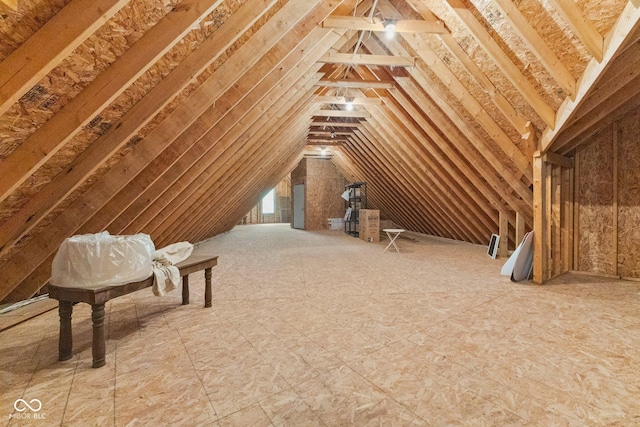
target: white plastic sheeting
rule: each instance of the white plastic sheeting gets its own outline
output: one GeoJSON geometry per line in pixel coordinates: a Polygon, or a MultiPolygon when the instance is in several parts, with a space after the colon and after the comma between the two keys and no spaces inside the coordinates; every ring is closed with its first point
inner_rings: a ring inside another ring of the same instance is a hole
{"type": "Polygon", "coordinates": [[[193,245],[188,242],[179,242],[155,251],[153,258],[153,272],[154,276],[153,293],[157,296],[162,296],[176,288],[180,282],[179,269],[174,265],[188,258],[191,254],[193,250],[193,245]]]}
{"type": "Polygon", "coordinates": [[[121,285],[126,283],[139,281],[148,278],[153,273],[152,264],[155,247],[149,235],[141,234],[123,236],[111,235],[106,231],[100,233],[71,236],[63,242],[53,260],[51,283],[56,286],[74,288],[97,288],[105,286],[121,285]]]}

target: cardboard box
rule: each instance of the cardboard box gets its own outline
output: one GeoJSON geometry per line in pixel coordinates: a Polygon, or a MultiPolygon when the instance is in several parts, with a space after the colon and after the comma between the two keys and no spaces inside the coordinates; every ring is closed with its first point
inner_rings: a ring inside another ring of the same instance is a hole
{"type": "Polygon", "coordinates": [[[370,242],[380,242],[380,229],[379,225],[380,221],[380,217],[379,210],[365,209],[361,209],[359,217],[359,238],[365,241],[370,242]]]}

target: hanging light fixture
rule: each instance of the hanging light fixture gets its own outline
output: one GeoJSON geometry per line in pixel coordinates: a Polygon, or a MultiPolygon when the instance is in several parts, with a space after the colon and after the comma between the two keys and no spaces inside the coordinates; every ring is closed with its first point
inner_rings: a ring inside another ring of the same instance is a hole
{"type": "Polygon", "coordinates": [[[387,36],[387,38],[393,38],[394,36],[397,20],[393,19],[385,19],[383,23],[384,25],[384,29],[387,36]]]}
{"type": "Polygon", "coordinates": [[[352,111],[353,109],[353,98],[351,97],[345,97],[346,103],[346,107],[347,111],[352,111]]]}

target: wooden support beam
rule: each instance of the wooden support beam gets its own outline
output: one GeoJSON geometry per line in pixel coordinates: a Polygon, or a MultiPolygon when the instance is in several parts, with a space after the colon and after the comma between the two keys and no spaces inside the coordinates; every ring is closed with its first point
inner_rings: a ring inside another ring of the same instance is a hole
{"type": "MultiPolygon", "coordinates": [[[[404,115],[393,103],[385,99],[385,103],[409,129],[413,129],[412,120],[429,137],[425,139],[422,133],[414,133],[416,142],[433,157],[433,162],[427,166],[438,173],[444,181],[446,186],[454,191],[460,186],[468,195],[462,194],[458,196],[470,207],[471,213],[470,217],[476,218],[490,230],[495,228],[496,223],[491,221],[497,206],[501,206],[501,198],[509,198],[500,192],[493,191],[485,182],[497,182],[490,176],[486,176],[482,180],[478,175],[477,170],[484,170],[464,146],[466,144],[452,144],[449,139],[445,139],[425,118],[422,112],[413,106],[414,101],[418,107],[422,105],[422,97],[411,90],[407,92],[411,100],[407,98],[399,91],[394,91],[392,97],[397,100],[404,111],[404,115]],[[481,208],[483,212],[476,210],[475,205],[481,208]],[[447,175],[451,175],[452,180],[449,181],[447,175]],[[496,205],[491,208],[490,204],[496,205]],[[440,166],[443,170],[439,171],[440,166]]],[[[456,136],[446,135],[452,137],[456,136]]]]}
{"type": "Polygon", "coordinates": [[[387,55],[354,54],[350,53],[330,52],[319,59],[319,62],[325,63],[336,64],[360,65],[375,66],[409,67],[413,67],[415,64],[415,58],[387,55]]]}
{"type": "Polygon", "coordinates": [[[603,58],[603,38],[593,23],[587,19],[574,1],[550,0],[552,7],[560,14],[570,27],[574,33],[584,44],[596,61],[600,62],[603,58]]]}
{"type": "MultiPolygon", "coordinates": [[[[323,28],[337,28],[349,30],[366,31],[372,31],[385,32],[385,23],[380,17],[374,17],[371,19],[361,16],[339,16],[333,15],[325,19],[321,24],[323,28]]],[[[437,19],[431,20],[399,20],[395,22],[395,27],[393,32],[400,33],[443,33],[448,32],[443,22],[437,19]]]]}
{"type": "Polygon", "coordinates": [[[520,245],[524,238],[525,232],[525,219],[521,213],[516,211],[515,239],[515,243],[516,247],[520,245]]]}
{"type": "Polygon", "coordinates": [[[305,80],[314,80],[303,86],[309,98],[313,98],[310,88],[319,77],[315,69],[320,67],[315,60],[338,38],[337,34],[317,28],[294,48],[272,51],[270,57],[273,61],[262,60],[230,91],[208,110],[170,146],[101,210],[101,216],[91,220],[84,226],[87,230],[103,227],[101,217],[116,218],[109,226],[118,230],[126,227],[125,232],[136,233],[142,229],[140,223],[132,224],[132,217],[151,217],[167,212],[167,203],[171,203],[178,193],[181,197],[190,193],[184,189],[192,184],[199,187],[205,179],[204,172],[210,163],[222,157],[221,164],[227,168],[217,167],[214,173],[230,173],[228,168],[241,166],[227,157],[235,153],[234,144],[243,146],[250,143],[242,134],[257,120],[267,120],[270,115],[266,113],[276,100],[279,104],[276,111],[282,114],[284,102],[290,101],[295,106],[300,98],[290,98],[301,89],[293,86],[302,72],[311,68],[305,80]],[[165,171],[157,175],[164,166],[165,171]],[[306,56],[300,52],[309,52],[306,56]],[[128,208],[123,212],[123,206],[128,208]]]}
{"type": "Polygon", "coordinates": [[[354,129],[359,127],[362,125],[358,122],[349,122],[327,121],[319,121],[315,120],[310,123],[310,126],[319,127],[339,127],[354,128],[354,129]]]}
{"type": "Polygon", "coordinates": [[[325,146],[329,147],[332,146],[340,146],[344,144],[346,142],[348,142],[348,139],[340,139],[328,140],[316,139],[308,138],[307,141],[306,145],[309,146],[316,146],[320,147],[325,146]]]}
{"type": "Polygon", "coordinates": [[[210,14],[223,0],[184,0],[177,9],[170,12],[140,38],[109,67],[99,75],[76,96],[0,163],[0,202],[4,200],[39,168],[52,157],[101,111],[110,104],[189,32],[201,19],[210,14]]]}
{"type": "Polygon", "coordinates": [[[316,110],[312,112],[312,116],[317,117],[334,117],[357,118],[370,118],[371,114],[366,111],[361,111],[331,110],[316,110]]]}
{"type": "Polygon", "coordinates": [[[497,254],[499,258],[504,258],[508,257],[508,241],[509,235],[508,231],[509,227],[508,217],[504,211],[500,210],[499,213],[499,236],[500,236],[497,254]]]}
{"type": "Polygon", "coordinates": [[[538,284],[542,284],[546,279],[545,275],[548,263],[547,256],[548,252],[547,243],[548,239],[547,230],[547,225],[548,219],[546,216],[546,167],[541,152],[537,151],[534,155],[533,162],[534,198],[533,207],[534,205],[534,250],[533,273],[533,281],[538,284]]]}
{"type": "MultiPolygon", "coordinates": [[[[434,122],[438,123],[438,130],[423,119],[422,114],[414,115],[427,134],[444,152],[446,156],[453,159],[458,158],[458,151],[465,159],[460,161],[460,165],[470,163],[494,189],[501,199],[502,197],[514,211],[529,212],[528,218],[532,218],[533,212],[532,206],[533,196],[530,189],[521,181],[520,177],[508,171],[495,155],[486,146],[486,141],[476,135],[474,131],[446,105],[441,103],[442,110],[436,106],[434,101],[425,96],[415,82],[408,78],[398,78],[398,83],[425,115],[430,117],[434,122]],[[512,195],[513,190],[519,195],[522,200],[512,195]],[[503,179],[509,181],[506,187],[503,179]],[[446,139],[442,136],[442,132],[446,135],[446,139]]],[[[395,91],[391,94],[408,108],[412,108],[409,100],[404,100],[395,91]]],[[[494,194],[490,191],[479,190],[488,195],[494,194]]],[[[496,209],[501,203],[491,200],[496,204],[496,209]]],[[[436,94],[431,94],[432,98],[436,94]]]]}
{"type": "Polygon", "coordinates": [[[327,104],[346,105],[349,101],[354,105],[381,105],[382,103],[381,99],[379,98],[355,97],[351,98],[342,96],[317,96],[314,102],[322,104],[327,104]]]}
{"type": "Polygon", "coordinates": [[[62,9],[36,32],[5,59],[0,64],[0,115],[4,114],[14,103],[62,61],[101,26],[117,13],[121,8],[127,4],[129,0],[73,0],[62,9]]]}
{"type": "Polygon", "coordinates": [[[368,80],[344,79],[321,79],[317,84],[317,86],[332,87],[341,88],[378,89],[391,89],[395,88],[395,81],[391,80],[390,81],[368,80]]]}
{"type": "Polygon", "coordinates": [[[559,166],[564,168],[573,169],[573,159],[568,157],[562,156],[555,153],[549,152],[544,154],[543,161],[548,164],[559,166]]]}

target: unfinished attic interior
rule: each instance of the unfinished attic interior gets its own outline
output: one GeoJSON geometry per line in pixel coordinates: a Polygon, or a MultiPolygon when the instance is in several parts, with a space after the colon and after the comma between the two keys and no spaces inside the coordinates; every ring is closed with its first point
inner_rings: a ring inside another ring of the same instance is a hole
{"type": "MultiPolygon", "coordinates": [[[[621,341],[624,369],[638,369],[640,359],[628,355],[638,344],[637,282],[640,277],[640,15],[640,0],[0,0],[0,304],[13,304],[48,292],[55,253],[68,237],[107,231],[113,235],[148,234],[157,249],[181,241],[214,245],[220,263],[213,270],[213,306],[218,326],[233,324],[221,314],[262,313],[268,308],[250,295],[272,295],[280,313],[286,310],[275,282],[270,294],[261,282],[253,292],[247,286],[263,274],[255,259],[278,261],[264,245],[266,229],[284,235],[273,243],[290,249],[291,239],[318,239],[319,253],[331,258],[324,245],[354,245],[376,263],[399,262],[410,270],[423,268],[407,264],[423,253],[418,241],[448,242],[439,263],[453,262],[459,247],[482,249],[485,257],[469,257],[488,293],[514,288],[499,275],[500,266],[532,230],[533,251],[532,284],[558,284],[525,289],[533,299],[559,295],[599,295],[598,280],[609,280],[610,301],[620,296],[620,313],[609,305],[599,321],[623,318],[615,327],[631,325],[635,332],[621,341]],[[381,221],[407,231],[409,253],[381,253],[389,241],[379,229],[372,245],[331,229],[329,219],[344,217],[346,203],[339,196],[350,183],[366,183],[367,208],[379,212],[381,221]],[[295,225],[295,186],[305,185],[305,222],[295,225]],[[264,195],[277,187],[276,208],[269,218],[259,212],[264,195]],[[234,291],[216,290],[234,270],[245,282],[234,291]],[[492,234],[500,236],[497,263],[485,254],[492,234]],[[230,253],[247,263],[224,267],[230,253]],[[287,229],[254,225],[267,222],[290,223],[287,229]],[[239,241],[254,258],[245,258],[239,241]]],[[[574,423],[638,422],[638,408],[630,403],[627,409],[555,414],[574,423]]],[[[17,331],[49,315],[48,332],[57,345],[57,310],[2,332],[5,376],[19,356],[8,346],[17,331]]],[[[419,277],[403,275],[406,287],[382,289],[356,304],[382,313],[385,292],[421,292],[419,277]]],[[[628,384],[625,370],[605,399],[633,402],[640,396],[640,383],[628,384]]],[[[1,416],[16,415],[15,399],[27,399],[24,380],[11,377],[13,395],[3,392],[1,416]]],[[[114,365],[118,336],[107,309],[107,366],[114,365]]],[[[208,420],[215,423],[250,406],[214,406],[208,420]]],[[[419,422],[434,421],[398,396],[386,395],[419,422]]],[[[105,424],[124,425],[139,415],[118,415],[117,398],[105,424]]],[[[296,389],[297,395],[323,426],[344,422],[326,418],[296,389]]],[[[513,425],[538,425],[537,413],[524,414],[507,407],[518,418],[513,425]]],[[[91,308],[74,312],[74,327],[91,326],[91,308]]],[[[91,338],[78,355],[82,369],[91,365],[91,338]]],[[[444,272],[447,293],[461,277],[453,268],[444,272]]],[[[559,390],[591,404],[603,396],[559,390]]],[[[63,408],[50,408],[50,419],[74,419],[63,408]]],[[[338,257],[331,262],[310,261],[315,268],[341,268],[338,257]]],[[[548,316],[579,308],[564,300],[548,316]]],[[[262,406],[266,426],[283,422],[262,406]]],[[[340,361],[380,389],[385,389],[338,355],[340,361]]],[[[599,369],[590,365],[579,372],[587,378],[599,369]]],[[[444,299],[438,313],[453,311],[444,299]]],[[[249,336],[235,323],[233,335],[249,336]]],[[[150,303],[163,313],[167,303],[150,303]]],[[[193,307],[188,316],[206,316],[193,307]]],[[[563,378],[547,371],[543,378],[563,378]]],[[[336,271],[332,280],[345,284],[336,271]]],[[[289,272],[300,266],[281,266],[289,272]]]]}

